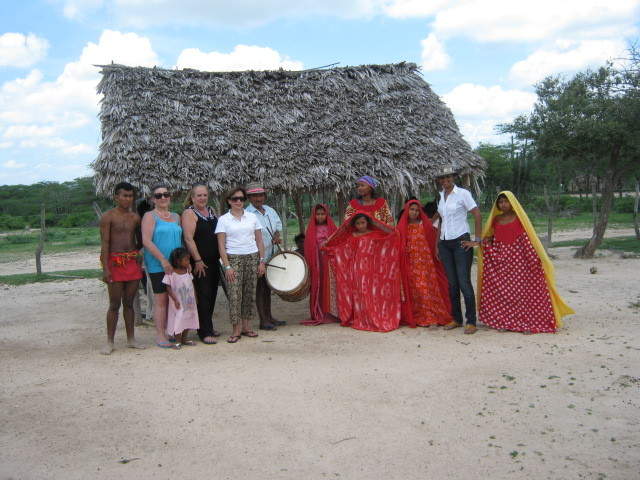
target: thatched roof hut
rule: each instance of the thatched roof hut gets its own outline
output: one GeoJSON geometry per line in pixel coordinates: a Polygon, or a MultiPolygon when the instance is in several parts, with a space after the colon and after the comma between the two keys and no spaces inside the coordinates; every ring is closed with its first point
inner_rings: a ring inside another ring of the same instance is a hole
{"type": "Polygon", "coordinates": [[[423,79],[414,63],[402,63],[301,71],[204,72],[188,69],[176,70],[108,65],[102,66],[102,78],[97,91],[105,96],[101,104],[102,140],[99,154],[93,165],[97,190],[107,195],[117,182],[126,180],[145,189],[159,181],[167,182],[173,190],[187,190],[195,181],[204,181],[215,191],[251,181],[261,181],[271,190],[288,192],[350,189],[358,175],[369,174],[380,179],[386,191],[413,192],[430,182],[441,167],[451,165],[464,173],[480,174],[485,164],[461,136],[451,112],[423,79]]]}

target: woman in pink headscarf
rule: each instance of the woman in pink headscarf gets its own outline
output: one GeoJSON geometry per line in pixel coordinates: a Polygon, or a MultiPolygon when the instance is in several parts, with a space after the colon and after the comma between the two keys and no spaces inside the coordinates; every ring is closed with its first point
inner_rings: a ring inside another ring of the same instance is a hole
{"type": "Polygon", "coordinates": [[[329,206],[322,204],[318,204],[313,207],[304,242],[304,253],[310,271],[311,281],[309,306],[310,310],[310,318],[302,322],[303,325],[318,325],[337,321],[337,317],[330,313],[330,292],[332,285],[335,291],[335,279],[330,271],[326,256],[322,250],[327,241],[337,229],[331,217],[329,206]]]}
{"type": "Polygon", "coordinates": [[[345,211],[344,221],[349,218],[357,211],[362,212],[366,212],[377,220],[385,224],[394,226],[394,218],[387,202],[384,198],[378,197],[376,190],[380,183],[371,176],[366,175],[359,178],[356,182],[356,187],[357,197],[351,200],[345,211]]]}

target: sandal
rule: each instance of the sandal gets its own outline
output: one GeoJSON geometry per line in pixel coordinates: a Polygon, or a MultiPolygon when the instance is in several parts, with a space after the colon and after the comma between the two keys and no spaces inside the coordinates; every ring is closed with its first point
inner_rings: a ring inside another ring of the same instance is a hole
{"type": "Polygon", "coordinates": [[[258,337],[258,334],[255,332],[251,330],[249,330],[247,331],[241,332],[241,335],[244,336],[252,338],[258,337]]]}
{"type": "Polygon", "coordinates": [[[175,344],[168,341],[164,341],[162,342],[157,342],[156,345],[157,347],[162,348],[168,349],[175,348],[175,344]]]}
{"type": "Polygon", "coordinates": [[[227,340],[228,343],[237,343],[241,338],[241,336],[230,336],[227,340]]]}
{"type": "Polygon", "coordinates": [[[196,343],[192,340],[185,340],[182,344],[182,345],[189,346],[196,346],[196,343]]]}

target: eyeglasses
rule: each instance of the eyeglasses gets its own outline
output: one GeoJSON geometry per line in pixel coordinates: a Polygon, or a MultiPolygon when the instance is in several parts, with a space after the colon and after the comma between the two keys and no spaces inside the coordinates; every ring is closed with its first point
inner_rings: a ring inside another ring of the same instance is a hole
{"type": "Polygon", "coordinates": [[[161,193],[156,193],[153,195],[155,199],[160,199],[164,197],[165,198],[169,198],[171,197],[171,193],[167,192],[163,192],[161,193]]]}
{"type": "Polygon", "coordinates": [[[237,197],[230,197],[230,199],[229,200],[234,202],[237,201],[245,201],[245,197],[239,197],[235,196],[237,197]]]}

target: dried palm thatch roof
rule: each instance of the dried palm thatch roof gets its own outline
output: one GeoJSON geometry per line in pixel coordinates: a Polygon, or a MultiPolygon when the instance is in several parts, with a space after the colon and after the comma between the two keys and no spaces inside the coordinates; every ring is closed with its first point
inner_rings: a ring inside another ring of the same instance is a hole
{"type": "Polygon", "coordinates": [[[344,192],[362,173],[378,177],[386,190],[406,193],[428,183],[442,166],[452,166],[463,173],[480,174],[485,165],[461,136],[451,112],[422,78],[415,64],[402,63],[301,71],[204,72],[189,69],[177,70],[109,65],[101,66],[103,77],[97,88],[104,96],[101,106],[102,139],[99,155],[93,163],[97,191],[108,194],[118,182],[125,180],[146,189],[155,182],[164,181],[173,189],[186,190],[195,182],[204,181],[215,191],[251,181],[262,181],[270,190],[285,191],[331,189],[344,192]]]}

